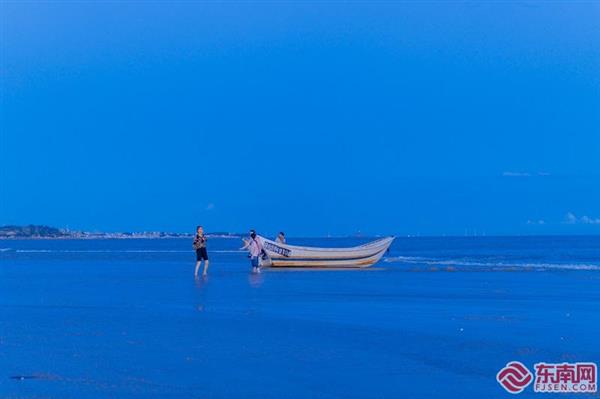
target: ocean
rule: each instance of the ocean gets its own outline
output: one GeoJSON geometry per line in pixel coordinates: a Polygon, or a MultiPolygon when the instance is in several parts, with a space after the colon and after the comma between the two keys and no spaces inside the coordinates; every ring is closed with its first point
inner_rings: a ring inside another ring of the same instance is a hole
{"type": "MultiPolygon", "coordinates": [[[[508,362],[519,361],[532,370],[535,363],[600,362],[600,236],[572,236],[568,237],[398,237],[383,260],[371,268],[362,270],[268,270],[253,276],[239,239],[214,238],[209,241],[210,270],[207,280],[193,279],[195,259],[190,239],[68,240],[0,240],[0,398],[447,398],[512,398],[496,380],[496,375],[508,362]]],[[[369,238],[291,238],[290,244],[325,246],[351,246],[368,242],[369,238]]],[[[544,397],[529,386],[518,397],[544,397]]],[[[563,394],[558,397],[600,397],[596,394],[563,394]]]]}

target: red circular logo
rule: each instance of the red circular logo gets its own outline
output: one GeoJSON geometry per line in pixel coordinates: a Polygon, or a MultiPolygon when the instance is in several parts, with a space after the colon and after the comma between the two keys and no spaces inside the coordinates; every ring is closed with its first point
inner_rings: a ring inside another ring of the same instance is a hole
{"type": "Polygon", "coordinates": [[[521,363],[517,361],[511,361],[504,368],[500,370],[496,376],[497,380],[504,389],[510,393],[515,394],[521,393],[532,381],[533,377],[530,371],[521,363]]]}

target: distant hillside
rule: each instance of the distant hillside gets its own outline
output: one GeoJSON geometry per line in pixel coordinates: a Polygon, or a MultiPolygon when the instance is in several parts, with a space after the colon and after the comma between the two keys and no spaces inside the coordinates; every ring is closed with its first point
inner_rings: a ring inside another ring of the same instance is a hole
{"type": "Polygon", "coordinates": [[[61,230],[53,227],[41,225],[13,226],[9,225],[0,227],[0,238],[48,238],[65,237],[70,235],[61,230]]]}

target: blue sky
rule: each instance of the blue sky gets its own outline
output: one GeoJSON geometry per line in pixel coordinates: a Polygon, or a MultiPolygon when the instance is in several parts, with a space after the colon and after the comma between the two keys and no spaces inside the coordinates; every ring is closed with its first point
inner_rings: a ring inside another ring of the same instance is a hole
{"type": "Polygon", "coordinates": [[[352,234],[541,234],[600,233],[600,3],[596,2],[174,2],[3,2],[1,6],[0,224],[40,223],[86,230],[155,230],[188,231],[201,222],[209,230],[244,231],[251,226],[267,233],[283,229],[290,235],[352,234]]]}

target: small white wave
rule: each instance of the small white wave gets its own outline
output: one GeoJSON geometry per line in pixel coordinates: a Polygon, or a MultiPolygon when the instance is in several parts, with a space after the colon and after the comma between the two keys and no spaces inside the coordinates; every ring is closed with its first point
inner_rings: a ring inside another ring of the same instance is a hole
{"type": "Polygon", "coordinates": [[[535,269],[541,270],[545,269],[564,270],[600,270],[600,265],[594,264],[571,264],[549,263],[544,263],[494,262],[483,262],[456,260],[439,260],[416,257],[408,257],[399,256],[395,257],[384,258],[384,262],[397,263],[422,264],[432,266],[453,266],[474,267],[504,269],[512,268],[535,269]]]}
{"type": "MultiPolygon", "coordinates": [[[[23,253],[192,253],[192,250],[59,250],[37,249],[25,249],[21,250],[17,250],[14,252],[23,253]]],[[[241,250],[209,250],[208,253],[235,253],[246,252],[241,250]]]]}
{"type": "Polygon", "coordinates": [[[0,252],[11,252],[15,250],[11,248],[0,248],[0,252]]]}
{"type": "Polygon", "coordinates": [[[384,262],[395,263],[397,262],[402,263],[422,263],[429,260],[427,258],[417,257],[400,256],[397,256],[393,257],[387,257],[383,259],[384,262]]]}
{"type": "Polygon", "coordinates": [[[39,249],[31,250],[16,250],[16,252],[21,253],[169,253],[188,252],[190,251],[170,250],[55,250],[39,249]]]}
{"type": "Polygon", "coordinates": [[[552,269],[573,270],[600,270],[600,265],[588,264],[532,264],[524,267],[535,267],[547,269],[552,269]]]}

